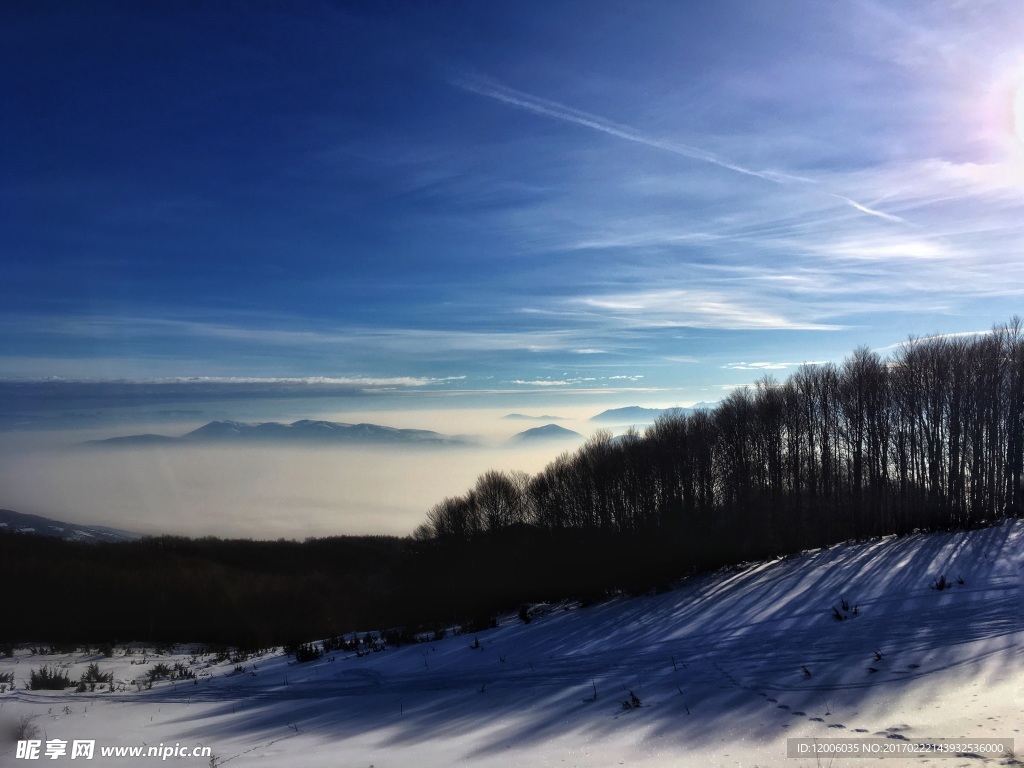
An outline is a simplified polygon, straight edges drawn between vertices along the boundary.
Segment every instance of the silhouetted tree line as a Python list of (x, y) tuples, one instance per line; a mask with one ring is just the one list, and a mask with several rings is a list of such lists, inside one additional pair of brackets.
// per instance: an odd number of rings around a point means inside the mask
[(688, 573), (865, 537), (976, 526), (1023, 515), (1024, 496), (1024, 329), (1016, 317), (988, 334), (911, 339), (886, 358), (861, 347), (841, 364), (803, 365), (783, 383), (766, 376), (751, 387), (735, 390), (713, 410), (667, 414), (645, 430), (616, 437), (601, 430), (576, 452), (562, 454), (537, 475), (488, 470), (467, 493), (435, 504), (411, 538), (355, 537), (269, 542), (164, 537), (119, 544), (86, 544), (0, 532), (0, 576), (10, 595), (0, 640), (49, 642), (134, 640), (219, 642), (250, 647), (295, 644), (357, 630), (405, 627), (405, 633), (454, 623), (484, 629), (492, 612), (528, 601), (598, 597), (611, 589), (644, 590)]
[[(633, 429), (619, 438), (601, 430), (576, 452), (563, 454), (535, 476), (489, 471), (468, 492), (434, 505), (413, 537), (451, 562), (471, 562), (485, 574), (490, 563), (557, 553), (566, 559), (556, 566), (537, 562), (533, 573), (602, 568), (589, 581), (595, 585), (664, 578), (690, 571), (817, 547), (845, 540), (923, 530), (966, 528), (1022, 514), (1024, 459), (1024, 335), (1019, 317), (987, 334), (910, 339), (886, 359), (862, 346), (841, 364), (803, 365), (783, 383), (765, 376), (752, 387), (735, 390), (713, 410), (665, 415), (641, 434)], [(517, 576), (534, 583), (529, 568)]]

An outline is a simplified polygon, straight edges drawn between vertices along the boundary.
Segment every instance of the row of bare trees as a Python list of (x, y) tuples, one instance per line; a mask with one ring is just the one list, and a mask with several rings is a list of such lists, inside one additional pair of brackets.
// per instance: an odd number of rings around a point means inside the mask
[(535, 476), (489, 470), (467, 494), (445, 500), (431, 509), (414, 538), (454, 543), (519, 530), (608, 535), (648, 540), (670, 548), (682, 565), (735, 559), (791, 551), (848, 539), (918, 530), (970, 526), (1024, 513), (1024, 330), (1018, 317), (987, 334), (910, 339), (887, 358), (861, 347), (841, 364), (804, 365), (783, 383), (766, 376), (752, 387), (735, 390), (713, 410), (665, 415), (642, 434), (632, 430), (619, 438), (601, 430), (576, 452), (563, 454)]

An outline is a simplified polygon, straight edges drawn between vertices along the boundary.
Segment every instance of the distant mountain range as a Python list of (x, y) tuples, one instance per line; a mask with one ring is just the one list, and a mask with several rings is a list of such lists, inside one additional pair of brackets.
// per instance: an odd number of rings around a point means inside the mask
[(697, 410), (708, 409), (714, 409), (718, 403), (699, 402), (690, 407), (670, 408), (662, 409), (631, 406), (607, 410), (593, 417), (588, 421), (615, 424), (642, 424), (653, 423), (658, 417), (670, 412), (691, 413)]
[[(227, 420), (212, 421), (179, 437), (150, 433), (119, 436), (104, 439), (87, 441), (83, 445), (94, 447), (144, 447), (149, 446), (245, 444), (342, 445), (393, 445), (439, 447), (444, 446), (477, 446), (480, 442), (472, 436), (444, 434), (423, 429), (402, 429), (367, 423), (355, 424), (307, 419), (289, 423), (271, 422), (249, 423)], [(702, 402), (688, 408), (662, 409), (632, 406), (607, 410), (591, 418), (590, 422), (612, 425), (639, 425), (652, 423), (659, 417), (671, 411), (689, 413), (701, 408), (714, 408), (715, 404)], [(509, 443), (518, 443), (562, 439), (584, 439), (579, 433), (554, 424), (547, 424), (517, 434), (510, 439)], [(513, 413), (502, 418), (513, 420), (559, 420), (557, 416), (531, 416)]]
[(100, 526), (89, 526), (62, 522), (39, 516), (0, 509), (0, 530), (18, 533), (39, 535), (75, 541), (98, 542), (113, 542), (128, 541), (142, 538), (141, 534)]
[(578, 433), (555, 424), (550, 424), (526, 430), (515, 435), (509, 439), (509, 443), (518, 444), (570, 440), (582, 440), (583, 436)]
[(289, 424), (270, 422), (252, 424), (233, 421), (213, 421), (180, 437), (151, 434), (131, 435), (87, 441), (85, 445), (106, 447), (162, 445), (243, 443), (266, 444), (286, 443), (293, 444), (391, 444), (434, 446), (472, 445), (472, 441), (464, 437), (450, 436), (427, 430), (401, 429), (365, 423), (353, 424), (325, 421), (301, 420)]

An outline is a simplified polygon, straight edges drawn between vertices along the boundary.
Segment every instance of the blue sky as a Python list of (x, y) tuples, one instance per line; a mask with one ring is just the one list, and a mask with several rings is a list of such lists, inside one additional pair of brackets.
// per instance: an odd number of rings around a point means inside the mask
[(913, 335), (983, 331), (1021, 311), (1024, 286), (1024, 11), (1017, 2), (781, 2), (156, 3), (7, 3), (0, 11), (0, 325), (0, 380), (109, 381), (315, 379), (340, 391), (505, 397), (587, 396), (605, 402), (669, 405), (713, 400), (767, 372), (784, 379), (801, 361), (840, 360), (861, 343), (882, 350)]

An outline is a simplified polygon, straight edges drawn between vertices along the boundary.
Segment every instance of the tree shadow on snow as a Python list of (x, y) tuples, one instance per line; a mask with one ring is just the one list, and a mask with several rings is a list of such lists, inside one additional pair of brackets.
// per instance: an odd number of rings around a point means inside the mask
[[(465, 636), (368, 655), (291, 667), (292, 684), (273, 682), (238, 689), (198, 686), (191, 700), (221, 703), (178, 718), (181, 739), (270, 741), (300, 732), (335, 741), (370, 736), (381, 751), (445, 738), (459, 744), (464, 757), (487, 756), (556, 739), (592, 744), (641, 729), (664, 748), (685, 750), (735, 741), (771, 743), (782, 737), (808, 734), (854, 736), (852, 723), (839, 722), (837, 712), (850, 713), (885, 700), (896, 702), (910, 688), (919, 696), (937, 695), (942, 687), (985, 676), (1004, 677), (1022, 668), (1021, 561), (1024, 526), (1010, 524), (980, 531), (905, 538), (828, 549), (807, 555), (697, 577), (669, 593), (553, 612), (526, 625), (513, 618), (479, 636), (479, 649)], [(964, 580), (943, 591), (932, 588), (940, 575)]]

